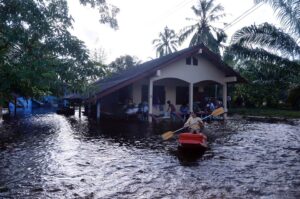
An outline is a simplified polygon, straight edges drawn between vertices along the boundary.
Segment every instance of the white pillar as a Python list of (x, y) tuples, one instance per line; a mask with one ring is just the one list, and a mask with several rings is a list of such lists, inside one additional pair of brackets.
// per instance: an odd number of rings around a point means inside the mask
[(148, 95), (149, 111), (149, 115), (148, 119), (150, 123), (152, 122), (153, 106), (153, 80), (150, 79), (149, 84), (149, 86), (148, 91), (149, 91)]
[[(224, 111), (227, 112), (227, 85), (226, 81), (223, 85), (223, 103)], [(224, 117), (226, 120), (227, 115), (225, 112)]]
[(192, 111), (193, 111), (193, 83), (190, 83), (189, 86), (189, 110)]
[(215, 84), (215, 99), (219, 98), (218, 97), (218, 86), (219, 85)]
[(80, 101), (79, 106), (79, 118), (81, 118), (81, 107), (82, 105)]
[(98, 121), (99, 119), (100, 121), (100, 113), (101, 109), (100, 102), (98, 99), (97, 104), (97, 117), (96, 115)]

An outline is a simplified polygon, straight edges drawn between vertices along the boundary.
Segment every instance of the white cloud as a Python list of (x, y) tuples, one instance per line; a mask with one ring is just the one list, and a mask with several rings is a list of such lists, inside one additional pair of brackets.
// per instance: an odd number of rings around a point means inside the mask
[[(150, 57), (155, 57), (155, 51), (152, 45), (152, 40), (156, 38), (166, 25), (171, 28), (177, 31), (187, 25), (186, 17), (194, 17), (191, 6), (196, 4), (197, 0), (128, 0), (124, 1), (116, 0), (111, 0), (110, 2), (120, 8), (120, 12), (118, 16), (119, 30), (115, 31), (105, 25), (99, 23), (99, 15), (97, 10), (80, 5), (78, 0), (68, 0), (70, 12), (75, 21), (72, 33), (85, 42), (87, 46), (90, 50), (101, 47), (104, 48), (107, 54), (107, 63), (122, 55), (127, 54), (137, 56), (139, 59), (146, 60)], [(230, 36), (241, 27), (255, 23), (259, 24), (267, 21), (273, 23), (276, 21), (272, 11), (269, 7), (264, 5), (256, 10), (248, 16), (226, 31)], [(218, 0), (225, 7), (225, 11), (228, 15), (224, 21), (228, 23), (232, 21), (254, 5), (252, 0)]]

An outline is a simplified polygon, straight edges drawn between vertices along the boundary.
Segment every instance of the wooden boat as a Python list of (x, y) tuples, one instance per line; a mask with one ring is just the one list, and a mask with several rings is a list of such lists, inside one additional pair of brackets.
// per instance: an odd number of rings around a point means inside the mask
[(192, 134), (194, 133), (181, 133), (179, 136), (178, 143), (179, 141), (179, 147), (183, 149), (203, 150), (207, 149), (207, 138), (204, 134), (200, 133)]

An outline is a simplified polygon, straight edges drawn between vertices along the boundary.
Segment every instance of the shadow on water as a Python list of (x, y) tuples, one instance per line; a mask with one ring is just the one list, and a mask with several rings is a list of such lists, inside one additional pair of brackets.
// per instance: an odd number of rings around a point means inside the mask
[(205, 153), (207, 151), (202, 149), (200, 151), (199, 149), (197, 150), (186, 149), (179, 147), (176, 148), (178, 149), (171, 150), (169, 151), (171, 155), (176, 156), (178, 160), (180, 164), (180, 165), (185, 166), (198, 166), (199, 164), (199, 162)]

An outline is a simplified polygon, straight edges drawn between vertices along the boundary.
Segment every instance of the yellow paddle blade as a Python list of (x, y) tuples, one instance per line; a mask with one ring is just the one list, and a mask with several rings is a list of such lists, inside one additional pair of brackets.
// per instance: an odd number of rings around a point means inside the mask
[(221, 107), (215, 110), (210, 114), (213, 116), (217, 116), (223, 114), (225, 112), (223, 108)]
[(162, 139), (165, 140), (170, 139), (172, 136), (173, 138), (174, 132), (170, 131), (167, 132), (163, 134), (162, 135)]

